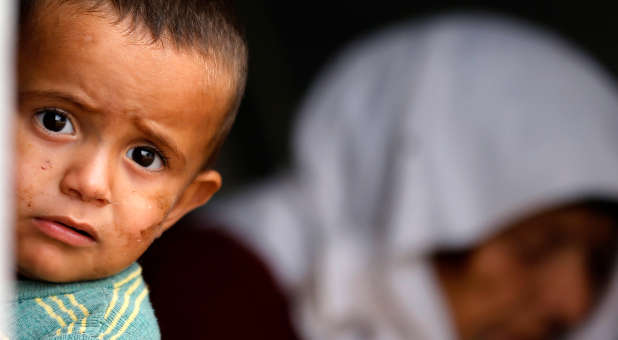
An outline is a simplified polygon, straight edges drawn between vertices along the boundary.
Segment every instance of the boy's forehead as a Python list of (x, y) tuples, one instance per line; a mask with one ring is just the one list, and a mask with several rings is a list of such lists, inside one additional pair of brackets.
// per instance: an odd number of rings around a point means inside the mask
[(212, 137), (230, 105), (232, 91), (229, 77), (217, 64), (213, 58), (205, 58), (197, 51), (179, 50), (171, 44), (167, 45), (165, 39), (153, 44), (142, 30), (129, 31), (128, 23), (118, 23), (114, 14), (80, 12), (72, 7), (55, 6), (38, 19), (26, 41), (22, 40), (20, 45), (19, 92), (60, 95), (78, 100), (80, 104), (93, 112), (110, 113), (110, 117), (129, 118), (136, 121), (160, 123), (166, 127), (184, 127), (190, 133), (191, 128), (199, 129), (199, 135)]
[[(30, 49), (25, 57), (32, 58), (32, 52), (38, 52), (36, 57), (45, 57), (38, 60), (48, 63), (63, 62), (69, 66), (87, 66), (90, 72), (109, 72), (107, 77), (123, 86), (133, 85), (137, 89), (144, 91), (164, 91), (168, 89), (183, 93), (200, 93), (207, 96), (223, 95), (215, 92), (223, 92), (228, 84), (224, 70), (219, 69), (218, 64), (214, 58), (206, 58), (196, 50), (179, 49), (164, 39), (153, 43), (147, 30), (140, 27), (132, 28), (130, 18), (118, 23), (115, 12), (88, 12), (66, 3), (66, 5), (53, 7), (36, 21), (34, 29), (26, 39), (36, 49)], [(167, 87), (148, 86), (148, 84), (167, 83)], [(178, 80), (185, 82), (174, 82)]]

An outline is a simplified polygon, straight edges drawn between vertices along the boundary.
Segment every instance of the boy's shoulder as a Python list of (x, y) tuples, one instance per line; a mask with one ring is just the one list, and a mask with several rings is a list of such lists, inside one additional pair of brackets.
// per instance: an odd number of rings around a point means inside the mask
[(18, 293), (14, 329), (18, 339), (157, 339), (161, 338), (153, 310), (148, 297), (148, 289), (142, 278), (141, 268), (138, 264), (134, 264), (122, 272), (111, 277), (95, 281), (61, 284), (54, 284), (32, 281), (19, 281), (17, 289)]

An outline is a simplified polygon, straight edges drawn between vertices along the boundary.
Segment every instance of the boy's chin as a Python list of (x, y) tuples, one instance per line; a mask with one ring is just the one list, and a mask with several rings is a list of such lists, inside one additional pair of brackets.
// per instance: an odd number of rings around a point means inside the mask
[[(117, 268), (113, 267), (100, 268), (88, 266), (84, 263), (70, 265), (69, 263), (52, 258), (43, 256), (35, 257), (25, 256), (21, 256), (18, 260), (17, 273), (18, 277), (32, 280), (43, 281), (54, 283), (61, 283), (96, 280), (114, 275), (130, 265), (131, 261), (125, 266)], [(80, 264), (85, 266), (79, 269)]]
[(63, 272), (50, 270), (43, 268), (39, 268), (34, 270), (21, 267), (18, 267), (17, 272), (18, 279), (25, 279), (55, 283), (63, 283), (95, 280), (107, 277), (115, 274), (118, 272), (102, 273), (98, 273), (94, 272), (90, 273), (79, 273), (71, 272), (67, 273)]
[(82, 281), (79, 279), (76, 280), (72, 278), (75, 275), (67, 275), (61, 272), (55, 271), (51, 271), (44, 268), (29, 268), (29, 266), (23, 266), (19, 265), (17, 270), (18, 278), (21, 279), (26, 279), (40, 281), (44, 281), (54, 283), (64, 283), (74, 281)]
[(73, 273), (69, 274), (56, 271), (51, 271), (44, 268), (40, 268), (32, 269), (25, 267), (18, 266), (17, 274), (19, 279), (25, 279), (39, 281), (44, 281), (52, 283), (63, 283), (96, 279), (97, 278), (89, 278), (89, 276), (77, 275)]
[(22, 237), (18, 239), (16, 250), (17, 274), (21, 277), (39, 281), (61, 283), (96, 280), (112, 276), (124, 270), (137, 260), (150, 243), (145, 240), (139, 244), (139, 248), (135, 246), (120, 250), (116, 249), (107, 249), (102, 246), (83, 248), (68, 246), (62, 243), (42, 237)]

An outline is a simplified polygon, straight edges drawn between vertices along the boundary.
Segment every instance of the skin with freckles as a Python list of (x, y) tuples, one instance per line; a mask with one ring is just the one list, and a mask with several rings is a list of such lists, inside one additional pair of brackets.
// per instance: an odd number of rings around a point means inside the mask
[(48, 7), (28, 29), (27, 38), (20, 41), (18, 64), (18, 111), (16, 121), (16, 231), (18, 270), (20, 275), (34, 279), (56, 282), (66, 282), (102, 278), (119, 272), (136, 260), (158, 236), (189, 211), (207, 201), (220, 187), (221, 179), (217, 171), (201, 169), (209, 151), (209, 145), (232, 101), (231, 80), (225, 71), (216, 69), (215, 62), (192, 50), (180, 50), (163, 42), (152, 43), (144, 29), (128, 30), (130, 23), (119, 22), (111, 11), (86, 12), (68, 3)]
[(617, 227), (615, 217), (600, 212), (583, 205), (574, 204), (537, 214), (509, 226), (506, 231), (489, 239), (465, 253), (445, 254), (438, 255), (433, 261), (441, 284), (450, 306), (451, 314), (460, 338), (466, 340), (529, 340), (556, 339), (586, 320), (594, 306), (599, 300), (615, 255)]

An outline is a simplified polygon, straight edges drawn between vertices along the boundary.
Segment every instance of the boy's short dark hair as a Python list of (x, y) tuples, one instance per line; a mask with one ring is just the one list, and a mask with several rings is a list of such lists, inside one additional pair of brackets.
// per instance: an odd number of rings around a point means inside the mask
[(212, 166), (218, 152), (231, 128), (238, 110), (244, 91), (246, 81), (248, 58), (247, 45), (243, 29), (237, 19), (232, 5), (229, 0), (20, 0), (20, 11), (19, 28), (22, 33), (39, 5), (53, 2), (83, 4), (88, 11), (97, 11), (107, 4), (115, 10), (119, 20), (127, 19), (131, 20), (131, 29), (135, 29), (139, 25), (146, 27), (151, 34), (154, 42), (158, 42), (164, 38), (169, 40), (175, 47), (182, 49), (195, 49), (207, 58), (217, 58), (217, 64), (221, 64), (230, 69), (236, 85), (233, 101), (222, 122), (208, 148), (210, 154), (205, 164), (206, 168)]

